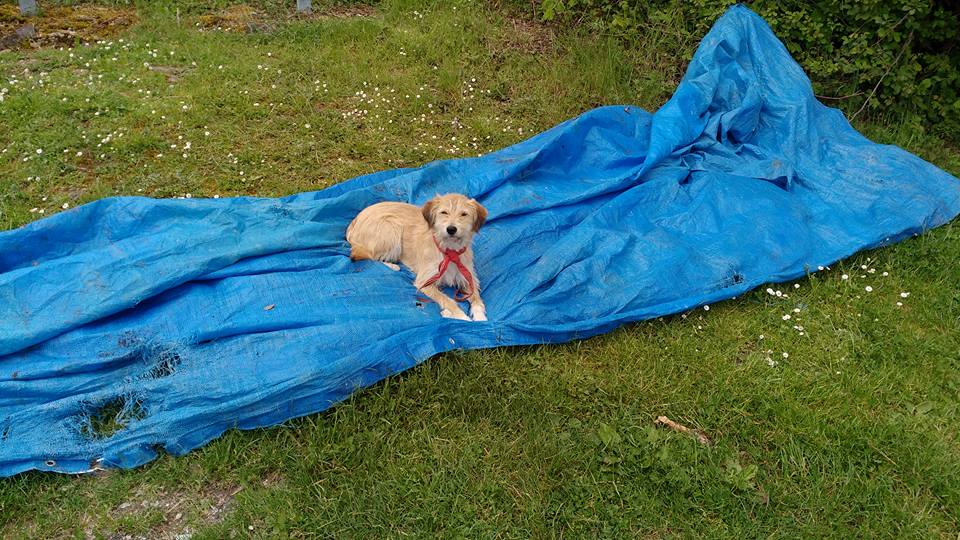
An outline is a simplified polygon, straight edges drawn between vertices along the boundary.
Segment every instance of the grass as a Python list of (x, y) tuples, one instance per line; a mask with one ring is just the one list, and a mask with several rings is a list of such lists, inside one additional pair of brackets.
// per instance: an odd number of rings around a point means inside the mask
[[(601, 337), (563, 345), (445, 354), (363, 392), (331, 410), (258, 431), (233, 432), (182, 458), (165, 457), (142, 469), (75, 478), (32, 473), (0, 481), (0, 534), (6, 537), (263, 537), (455, 536), (460, 537), (958, 537), (960, 499), (960, 271), (960, 227), (955, 223), (890, 248), (861, 254), (796, 283), (772, 286), (788, 299), (759, 290), (707, 310), (631, 325)], [(484, 152), (518, 141), (597, 104), (634, 103), (655, 110), (678, 83), (676, 65), (689, 50), (630, 51), (604, 39), (537, 26), (488, 4), (466, 1), (423, 3), (389, 0), (357, 16), (327, 14), (304, 20), (290, 18), (279, 3), (257, 3), (261, 19), (254, 33), (227, 32), (195, 25), (210, 12), (197, 0), (164, 1), (137, 5), (138, 25), (97, 46), (0, 53), (0, 150), (0, 228), (12, 228), (71, 206), (116, 194), (164, 197), (255, 195), (276, 196), (324, 187), (365, 172)], [(903, 146), (953, 173), (960, 174), (960, 150), (890, 120), (858, 125), (873, 140)], [(702, 430), (715, 442), (710, 447), (652, 424), (658, 414)], [(92, 428), (114, 430), (117, 414)]]

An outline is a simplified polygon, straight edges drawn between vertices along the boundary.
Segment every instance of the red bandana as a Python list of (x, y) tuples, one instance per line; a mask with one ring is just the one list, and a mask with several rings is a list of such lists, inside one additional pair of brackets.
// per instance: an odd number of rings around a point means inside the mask
[(434, 241), (438, 248), (443, 254), (443, 258), (438, 268), (438, 272), (423, 283), (420, 288), (426, 287), (439, 281), (448, 268), (451, 262), (455, 265), (466, 280), (469, 288), (465, 294), (459, 290), (454, 297), (456, 301), (463, 301), (469, 298), (474, 293), (474, 285), (473, 276), (460, 259), (460, 255), (466, 251), (466, 247), (459, 250), (447, 249), (442, 249), (434, 237)]

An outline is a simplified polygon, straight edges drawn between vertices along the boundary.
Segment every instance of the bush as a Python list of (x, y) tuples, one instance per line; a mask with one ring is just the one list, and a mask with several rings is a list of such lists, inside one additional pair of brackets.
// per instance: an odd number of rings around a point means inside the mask
[[(749, 7), (764, 17), (813, 81), (815, 91), (825, 103), (843, 108), (850, 115), (896, 116), (917, 125), (925, 124), (933, 131), (954, 141), (960, 141), (960, 3), (932, 0), (757, 0), (748, 3)], [(691, 55), (695, 44), (724, 10), (735, 2), (721, 0), (542, 0), (543, 18), (568, 23), (587, 21), (637, 46), (641, 46), (654, 32), (675, 38), (676, 45)]]

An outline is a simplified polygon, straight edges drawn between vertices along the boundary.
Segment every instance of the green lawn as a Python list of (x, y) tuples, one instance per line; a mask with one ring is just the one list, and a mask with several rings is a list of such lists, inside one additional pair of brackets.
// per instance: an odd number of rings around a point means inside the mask
[[(893, 247), (861, 254), (796, 283), (770, 285), (780, 296), (761, 290), (703, 310), (625, 327), (605, 336), (564, 345), (445, 354), (363, 392), (331, 410), (258, 431), (233, 432), (182, 458), (165, 457), (141, 469), (78, 477), (31, 473), (0, 481), (0, 537), (68, 537), (390, 537), (408, 536), (503, 537), (880, 537), (958, 538), (960, 523), (960, 225), (955, 223)], [(632, 52), (609, 40), (543, 27), (528, 15), (476, 0), (424, 3), (390, 0), (371, 8), (317, 5), (320, 15), (304, 20), (261, 0), (252, 33), (220, 31), (199, 0), (157, 0), (138, 6), (139, 24), (97, 45), (0, 53), (0, 229), (8, 229), (94, 199), (119, 194), (161, 197), (276, 196), (324, 187), (366, 172), (497, 150), (599, 104), (632, 103), (653, 110), (666, 100), (679, 80), (688, 50), (664, 49), (670, 28), (651, 29), (651, 48)], [(890, 121), (857, 125), (870, 138), (902, 147), (960, 175), (960, 149)], [(658, 414), (704, 431), (713, 445), (653, 425)]]

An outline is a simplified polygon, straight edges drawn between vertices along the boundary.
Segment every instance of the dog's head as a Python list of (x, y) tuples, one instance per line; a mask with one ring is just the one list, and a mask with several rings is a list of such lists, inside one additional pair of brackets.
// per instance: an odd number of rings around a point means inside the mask
[(438, 243), (444, 248), (460, 249), (469, 244), (474, 233), (478, 231), (487, 218), (487, 210), (476, 201), (459, 194), (448, 194), (438, 195), (423, 205), (422, 212)]

